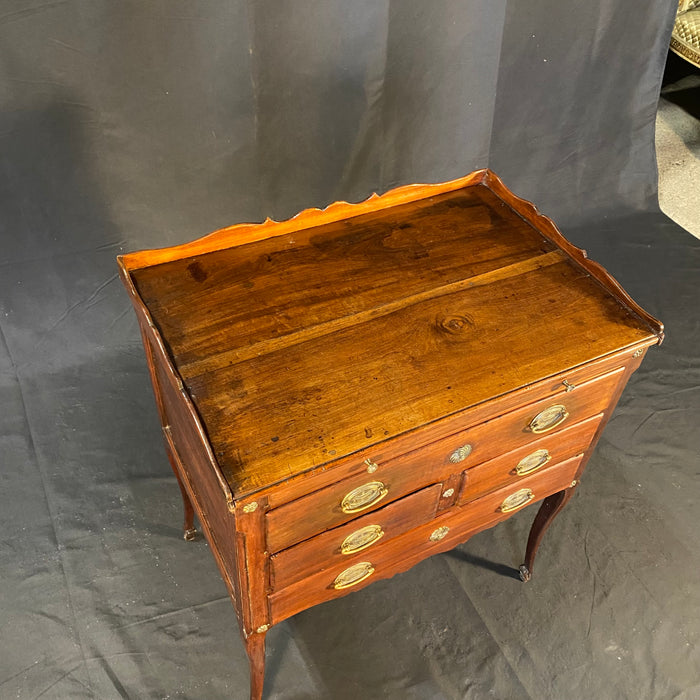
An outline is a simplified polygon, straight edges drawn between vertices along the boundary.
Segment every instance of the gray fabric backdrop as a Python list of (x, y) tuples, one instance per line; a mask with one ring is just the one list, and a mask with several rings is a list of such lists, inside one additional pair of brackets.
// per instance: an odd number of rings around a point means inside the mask
[(534, 580), (525, 587), (512, 576), (522, 556), (531, 510), (400, 576), (299, 615), (269, 632), (266, 698), (293, 700), (329, 698), (586, 700), (700, 698), (700, 604), (697, 523), (700, 388), (699, 245), (657, 211), (653, 134), (654, 117), (675, 1), (435, 0), (216, 2), (212, 0), (3, 0), (0, 4), (0, 619), (0, 698), (246, 698), (247, 667), (232, 608), (205, 542), (183, 543), (179, 494), (165, 457), (135, 320), (116, 275), (115, 256), (122, 251), (181, 242), (234, 222), (288, 217), (300, 209), (343, 199), (354, 201), (403, 183), (444, 181), (488, 165), (517, 193), (534, 201), (668, 326), (668, 341), (636, 373), (588, 470), (583, 487), (546, 536)]

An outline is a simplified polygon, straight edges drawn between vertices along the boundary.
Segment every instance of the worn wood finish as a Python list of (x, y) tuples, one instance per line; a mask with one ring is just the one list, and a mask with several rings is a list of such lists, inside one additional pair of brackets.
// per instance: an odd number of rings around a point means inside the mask
[[(277, 552), (317, 533), (354, 519), (370, 510), (382, 507), (416, 489), (441, 479), (444, 472), (442, 465), (426, 460), (424, 455), (411, 453), (405, 457), (386, 463), (372, 461), (378, 468), (371, 474), (365, 469), (362, 473), (270, 511), (266, 521), (268, 549), (272, 552)], [(350, 493), (369, 483), (382, 483), (387, 494), (372, 505), (353, 513), (345, 513), (342, 509), (343, 499)]]
[[(188, 375), (195, 375), (322, 335), (381, 316), (412, 303), (521, 274), (529, 268), (554, 264), (563, 258), (548, 241), (521, 219), (504, 228), (510, 210), (486, 188), (472, 188), (444, 194), (416, 204), (405, 205), (344, 221), (220, 251), (140, 270), (134, 275), (139, 291), (172, 344), (173, 353)], [(192, 315), (190, 304), (206, 303), (207, 314)], [(459, 223), (466, 214), (471, 221), (468, 236)], [(502, 235), (493, 240), (494, 222), (505, 229)], [(226, 349), (216, 341), (225, 332)]]
[[(270, 626), (302, 610), (393, 575), (511, 516), (508, 510), (544, 499), (531, 531), (524, 564), (527, 579), (544, 532), (571, 495), (630, 374), (637, 368), (647, 348), (663, 339), (663, 326), (636, 304), (604, 269), (563, 238), (549, 219), (508, 191), (494, 174), (484, 169), (449, 183), (406, 186), (358, 204), (336, 203), (323, 210), (306, 210), (290, 221), (235, 225), (188, 244), (119, 257), (120, 272), (138, 317), (169, 457), (183, 496), (185, 538), (193, 537), (196, 514), (230, 592), (250, 662), (252, 700), (263, 698), (266, 634)], [(513, 472), (519, 461), (546, 448), (552, 457), (525, 475)], [(532, 431), (534, 418), (555, 420), (569, 414), (543, 434)]]
[(340, 562), (347, 562), (349, 554), (343, 554), (342, 544), (363, 528), (379, 528), (380, 536), (360, 551), (368, 553), (378, 545), (385, 544), (395, 537), (432, 519), (436, 513), (441, 500), (443, 489), (449, 485), (435, 484), (384, 507), (356, 518), (350, 523), (326, 532), (302, 543), (284, 550), (271, 557), (271, 589), (277, 590), (330, 566)]
[(485, 170), (483, 180), (483, 184), (504, 201), (510, 207), (561, 249), (567, 253), (573, 261), (593, 277), (606, 289), (612, 292), (617, 299), (645, 322), (657, 337), (659, 345), (664, 340), (664, 328), (662, 323), (638, 305), (604, 267), (596, 262), (589, 259), (586, 251), (569, 242), (557, 228), (553, 221), (548, 217), (540, 213), (534, 204), (513, 194), (495, 173)]
[(535, 556), (545, 533), (556, 516), (564, 507), (573, 495), (576, 484), (573, 480), (570, 487), (549, 496), (545, 499), (537, 513), (528, 537), (525, 560), (519, 569), (521, 579), (525, 582), (529, 581), (533, 573)]
[[(648, 339), (648, 330), (615, 317), (620, 307), (577, 268), (563, 262), (520, 277), (426, 301), (316, 339), (265, 354), (198, 377), (183, 376), (216, 447), (220, 465), (232, 489), (240, 496), (363, 448), (492, 397), (556, 372), (563, 366), (578, 366), (594, 351), (603, 355), (618, 347)], [(561, 344), (561, 337), (569, 335), (573, 343)], [(348, 375), (347, 366), (354, 366), (358, 370)], [(494, 338), (485, 348), (484, 337)]]
[(263, 692), (265, 669), (265, 642), (266, 636), (265, 632), (261, 632), (248, 637), (245, 641), (246, 651), (249, 659), (250, 677), (250, 696), (251, 700), (262, 700)]
[(172, 449), (172, 442), (166, 434), (166, 449), (169, 461), (176, 478), (180, 491), (183, 503), (184, 516), (183, 531), (183, 536), (186, 541), (192, 541), (196, 536), (196, 529), (194, 526), (194, 508), (180, 473), (178, 466), (178, 460)]
[[(449, 513), (367, 552), (361, 552), (340, 563), (270, 595), (271, 616), (275, 624), (302, 610), (325, 601), (334, 599), (365, 587), (377, 580), (391, 577), (406, 570), (419, 561), (439, 551), (445, 551), (442, 540), (433, 541), (430, 536), (441, 527), (450, 528), (444, 538), (453, 546), (466, 540), (471, 535), (494, 525), (510, 515), (501, 512), (500, 507), (506, 498), (521, 488), (530, 488), (535, 496), (525, 507), (569, 486), (574, 478), (580, 461), (579, 456), (526, 478), (516, 488), (508, 486), (464, 506), (452, 509)], [(375, 567), (373, 574), (353, 587), (339, 590), (334, 588), (333, 582), (340, 573), (352, 565), (367, 561)]]
[(470, 445), (471, 453), (459, 463), (463, 469), (530, 442), (537, 436), (528, 429), (528, 425), (537, 414), (551, 405), (565, 405), (569, 414), (566, 425), (600, 412), (606, 407), (611, 394), (622, 378), (625, 369), (618, 370), (580, 385), (570, 393), (563, 389), (544, 400), (528, 405), (407, 454), (388, 462), (377, 459), (372, 460), (378, 469), (371, 474), (362, 473), (270, 511), (267, 520), (267, 540), (270, 551), (276, 552), (316, 533), (352, 519), (355, 515), (343, 513), (341, 506), (344, 497), (350, 492), (366, 483), (383, 483), (388, 493), (373, 507), (379, 507), (435, 480), (449, 477), (450, 456), (463, 445)]
[[(518, 391), (505, 394), (465, 410), (459, 411), (441, 420), (415, 428), (394, 439), (389, 439), (365, 449), (333, 461), (333, 469), (328, 469), (325, 463), (311, 470), (291, 477), (267, 493), (269, 508), (275, 508), (348, 477), (366, 473), (368, 459), (380, 466), (417, 449), (456, 435), (466, 429), (520, 407), (548, 397), (554, 399), (566, 392), (564, 381), (577, 386), (622, 367), (637, 366), (638, 360), (633, 357), (637, 350), (634, 346), (581, 366), (523, 387)], [(253, 501), (255, 496), (242, 497), (242, 502)], [(656, 339), (646, 342), (652, 345)]]
[(602, 413), (583, 421), (544, 436), (527, 444), (523, 447), (507, 452), (478, 466), (470, 468), (464, 472), (463, 486), (459, 498), (460, 504), (473, 500), (499, 487), (519, 482), (524, 475), (518, 473), (517, 469), (520, 464), (523, 470), (528, 466), (522, 462), (535, 453), (547, 452), (533, 461), (533, 465), (525, 475), (568, 459), (577, 454), (586, 452), (601, 422)]

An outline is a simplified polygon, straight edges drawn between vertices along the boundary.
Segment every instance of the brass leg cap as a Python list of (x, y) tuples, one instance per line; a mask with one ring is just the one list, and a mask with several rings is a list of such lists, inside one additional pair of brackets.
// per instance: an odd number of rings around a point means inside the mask
[(197, 534), (197, 530), (196, 528), (192, 528), (184, 531), (184, 539), (187, 541), (191, 541), (195, 539)]
[(529, 581), (531, 577), (531, 573), (529, 569), (524, 564), (519, 567), (519, 576), (521, 581), (525, 582)]

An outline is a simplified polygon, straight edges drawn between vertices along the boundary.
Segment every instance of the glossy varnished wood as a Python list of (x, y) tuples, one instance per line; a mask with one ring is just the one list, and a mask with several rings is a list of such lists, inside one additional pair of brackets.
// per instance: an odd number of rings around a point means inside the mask
[[(473, 533), (495, 525), (509, 515), (501, 512), (500, 508), (504, 500), (516, 490), (522, 488), (531, 488), (534, 494), (533, 503), (571, 486), (579, 465), (581, 457), (576, 457), (526, 478), (516, 487), (508, 486), (462, 507), (458, 507), (425, 525), (387, 542), (383, 547), (357, 554), (340, 563), (270, 595), (270, 602), (272, 619), (275, 624), (312, 605), (346, 595), (354, 590), (359, 590), (378, 580), (391, 577), (407, 569), (428, 556), (453, 547), (466, 539)], [(374, 574), (354, 587), (338, 590), (332, 585), (335, 579), (345, 568), (366, 560), (374, 566)], [(447, 527), (448, 531), (443, 539), (434, 541), (430, 537), (437, 529)]]
[[(449, 183), (407, 186), (357, 204), (336, 203), (323, 210), (308, 209), (289, 221), (236, 225), (184, 245), (120, 256), (120, 271), (137, 313), (169, 457), (183, 496), (185, 538), (193, 536), (196, 513), (231, 595), (251, 667), (251, 700), (262, 699), (266, 634), (270, 626), (304, 609), (391, 576), (507, 518), (502, 503), (518, 489), (532, 489), (531, 502), (544, 499), (533, 524), (521, 573), (527, 580), (544, 533), (579, 484), (582, 471), (631, 373), (637, 368), (647, 348), (663, 339), (663, 325), (640, 308), (605, 270), (568, 241), (533, 205), (511, 194), (493, 173), (483, 170)], [(542, 436), (531, 431), (531, 419), (553, 404), (564, 405), (569, 417)], [(370, 481), (380, 482), (379, 498), (349, 511), (343, 497)], [(514, 465), (533, 451), (547, 448), (552, 460), (526, 475), (514, 474)], [(364, 527), (380, 533), (362, 550), (345, 547)], [(347, 589), (348, 568), (359, 564), (371, 574)]]
[(335, 564), (348, 561), (348, 554), (342, 554), (342, 544), (347, 538), (362, 528), (373, 527), (380, 527), (381, 538), (361, 551), (369, 553), (380, 544), (383, 546), (393, 538), (432, 519), (437, 512), (443, 493), (443, 484), (439, 483), (421, 490), (375, 511), (359, 515), (352, 522), (325, 532), (275, 555), (271, 559), (271, 589), (277, 590)]
[[(622, 367), (638, 367), (639, 360), (634, 356), (638, 349), (632, 347), (528, 385), (515, 392), (510, 392), (465, 410), (457, 412), (435, 422), (419, 426), (396, 438), (387, 440), (336, 460), (332, 464), (332, 469), (323, 464), (307, 472), (293, 476), (266, 492), (270, 509), (290, 502), (351, 476), (367, 474), (367, 458), (380, 468), (396, 459), (404, 459), (422, 446), (432, 450), (438, 450), (437, 444), (449, 439), (461, 440), (463, 431), (524, 406), (545, 399), (555, 399), (565, 393), (565, 382), (579, 386)], [(243, 498), (241, 502), (247, 502), (256, 499), (254, 495)], [(462, 468), (477, 462), (469, 461), (461, 464)], [(444, 445), (440, 450), (443, 459), (446, 453)]]
[(536, 451), (547, 450), (548, 460), (541, 468), (555, 464), (573, 457), (577, 454), (586, 452), (603, 418), (601, 413), (530, 442), (524, 446), (507, 452), (478, 466), (468, 469), (464, 472), (463, 487), (457, 502), (463, 503), (480, 497), (499, 487), (518, 483), (523, 477), (515, 470), (521, 461)]
[[(552, 244), (518, 217), (486, 187), (473, 187), (330, 224), (139, 270), (134, 275), (138, 289), (171, 344), (179, 366), (191, 365), (186, 374), (196, 374), (308, 339), (314, 332), (326, 335), (347, 324), (357, 324), (375, 315), (384, 315), (419, 298), (443, 295), (459, 288), (466, 279), (487, 282), (495, 275), (511, 276), (555, 248)], [(205, 306), (206, 314), (193, 312), (192, 304)], [(502, 234), (494, 238), (493, 231), (501, 229)], [(469, 230), (461, 223), (468, 217)]]
[(272, 510), (267, 517), (267, 540), (270, 551), (275, 552), (317, 533), (352, 519), (355, 515), (344, 513), (341, 507), (342, 500), (349, 492), (366, 483), (378, 481), (385, 485), (388, 494), (374, 507), (379, 507), (431, 482), (448, 478), (451, 473), (450, 455), (461, 446), (469, 444), (472, 452), (460, 463), (462, 469), (492, 458), (501, 453), (529, 443), (536, 437), (528, 428), (529, 423), (541, 411), (551, 405), (561, 403), (566, 406), (569, 414), (566, 425), (599, 413), (607, 406), (610, 396), (621, 380), (625, 369), (621, 368), (582, 384), (571, 392), (566, 392), (564, 388), (549, 397), (455, 434), (443, 440), (437, 440), (424, 448), (410, 452), (394, 460), (373, 459), (377, 470), (371, 474), (364, 472), (298, 499), (287, 505)]
[[(482, 185), (469, 188), (468, 206), (462, 191), (399, 207), (401, 212), (381, 212), (305, 232), (300, 244), (292, 234), (207, 254), (206, 259), (187, 259), (134, 271), (135, 284), (170, 347), (176, 365), (217, 448), (217, 460), (234, 494), (244, 495), (442, 417), (591, 359), (650, 338), (648, 323), (627, 309), (575, 262), (565, 256)], [(431, 228), (433, 207), (439, 210), (440, 227)], [(398, 222), (417, 220), (416, 231)], [(379, 226), (380, 214), (391, 221)], [(473, 191), (480, 193), (475, 207)], [(340, 226), (343, 245), (337, 241)]]

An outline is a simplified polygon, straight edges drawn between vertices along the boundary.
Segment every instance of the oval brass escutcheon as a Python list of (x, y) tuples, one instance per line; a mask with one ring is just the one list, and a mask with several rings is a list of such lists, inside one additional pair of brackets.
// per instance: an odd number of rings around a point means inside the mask
[(551, 460), (551, 455), (547, 449), (539, 449), (525, 457), (515, 466), (515, 474), (522, 476), (533, 472), (545, 465)]
[(373, 565), (369, 562), (360, 562), (348, 568), (339, 574), (334, 581), (333, 586), (336, 589), (343, 589), (351, 587), (358, 584), (373, 574), (375, 569)]
[(503, 513), (511, 512), (516, 510), (530, 502), (534, 498), (534, 494), (530, 488), (524, 488), (513, 493), (504, 500), (500, 507), (500, 511)]
[(449, 461), (452, 463), (458, 463), (464, 460), (470, 455), (472, 451), (472, 447), (469, 443), (456, 449), (449, 457)]
[(389, 491), (381, 481), (371, 481), (356, 488), (347, 493), (342, 500), (341, 505), (342, 511), (347, 514), (355, 513), (370, 507), (384, 498)]
[(341, 553), (345, 555), (355, 553), (363, 550), (371, 546), (384, 536), (384, 532), (381, 526), (377, 525), (369, 525), (358, 530), (347, 536), (341, 544)]
[(441, 541), (448, 533), (450, 528), (446, 526), (441, 526), (432, 532), (429, 539), (433, 542)]
[(534, 433), (544, 433), (556, 427), (565, 421), (569, 414), (565, 406), (561, 404), (555, 404), (543, 410), (534, 417), (529, 424), (529, 429)]

